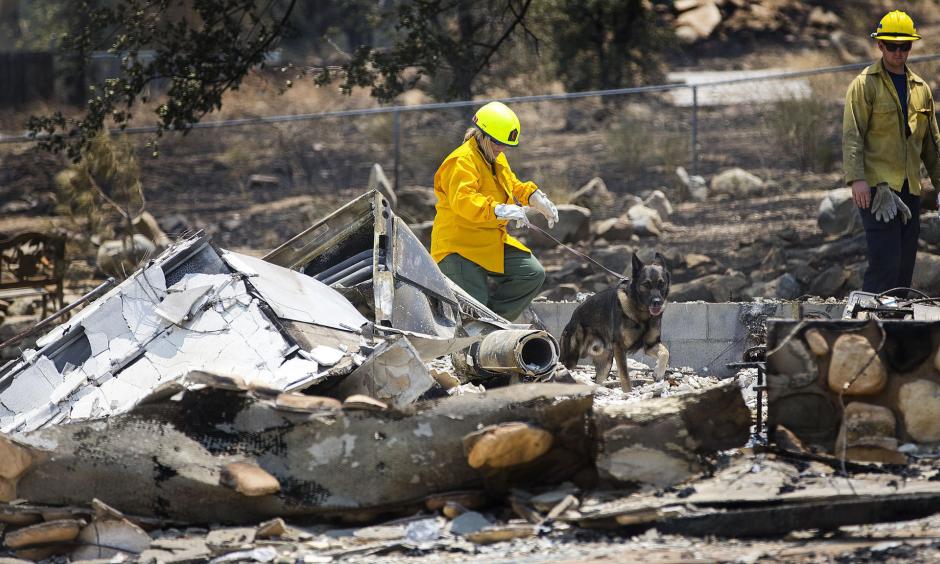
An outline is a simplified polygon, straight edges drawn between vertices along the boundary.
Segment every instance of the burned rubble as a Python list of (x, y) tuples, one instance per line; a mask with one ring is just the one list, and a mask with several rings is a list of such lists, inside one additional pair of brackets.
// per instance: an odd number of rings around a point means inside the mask
[[(216, 248), (204, 234), (183, 239), (37, 340), (37, 346), (0, 368), (0, 520), (6, 553), (31, 560), (66, 554), (73, 560), (114, 557), (152, 562), (300, 559), (322, 561), (394, 551), (479, 551), (489, 543), (528, 539), (565, 539), (575, 531), (633, 535), (653, 528), (664, 534), (752, 537), (928, 516), (940, 492), (919, 459), (937, 439), (931, 401), (937, 368), (933, 323), (902, 319), (901, 306), (932, 314), (923, 304), (882, 304), (880, 297), (858, 296), (844, 311), (891, 309), (897, 320), (770, 320), (760, 331), (768, 356), (739, 363), (737, 376), (723, 379), (673, 367), (661, 382), (641, 375), (630, 395), (592, 382), (590, 371), (558, 367), (558, 343), (546, 326), (509, 323), (476, 301), (442, 275), (423, 246), (382, 195), (372, 190), (333, 212), (262, 258)], [(765, 443), (762, 405), (766, 392), (771, 446)]]

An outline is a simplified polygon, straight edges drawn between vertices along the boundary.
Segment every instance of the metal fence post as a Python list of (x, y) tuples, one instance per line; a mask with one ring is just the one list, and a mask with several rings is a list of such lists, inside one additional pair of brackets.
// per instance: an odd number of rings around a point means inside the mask
[(394, 189), (397, 190), (400, 188), (400, 111), (393, 111), (393, 144), (394, 166)]
[(692, 175), (698, 175), (698, 150), (697, 146), (698, 126), (698, 87), (694, 85), (691, 86), (692, 92), (692, 109), (691, 132), (691, 141)]

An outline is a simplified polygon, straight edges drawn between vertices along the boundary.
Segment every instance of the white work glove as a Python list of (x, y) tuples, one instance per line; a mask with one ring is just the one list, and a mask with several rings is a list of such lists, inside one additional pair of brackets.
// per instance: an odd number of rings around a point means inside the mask
[[(900, 199), (893, 196), (893, 191), (886, 183), (881, 183), (876, 186), (876, 192), (873, 198), (871, 206), (871, 212), (877, 221), (888, 223), (898, 214), (898, 203)], [(908, 217), (910, 216), (910, 212), (908, 208)]]
[(912, 214), (909, 208), (903, 201), (898, 193), (894, 191), (889, 189), (889, 190), (895, 201), (897, 209), (901, 216), (902, 224), (906, 224), (911, 220)]
[(514, 221), (517, 228), (525, 226), (528, 226), (528, 219), (524, 210), (521, 206), (513, 204), (497, 204), (495, 207), (495, 214), (497, 218), (505, 220)]
[(537, 190), (529, 196), (529, 205), (542, 214), (547, 220), (549, 228), (552, 228), (559, 219), (557, 208), (545, 194), (541, 190)]

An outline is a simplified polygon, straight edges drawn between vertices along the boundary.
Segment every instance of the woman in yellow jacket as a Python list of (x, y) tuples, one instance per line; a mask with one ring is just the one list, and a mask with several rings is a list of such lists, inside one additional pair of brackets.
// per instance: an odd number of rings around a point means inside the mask
[(521, 131), (519, 119), (512, 110), (500, 102), (490, 102), (479, 109), (473, 117), (473, 125), (466, 131), (463, 144), (446, 157), (434, 177), (434, 189), (437, 197), (436, 214), (432, 231), (431, 255), (445, 274), (477, 300), (508, 320), (514, 320), (538, 293), (545, 279), (545, 270), (528, 248), (506, 232), (506, 226), (511, 221), (525, 225), (529, 224), (523, 206), (531, 206), (545, 216), (551, 228), (558, 219), (556, 207), (533, 182), (520, 182), (511, 169), (504, 152), (507, 147), (518, 145)]

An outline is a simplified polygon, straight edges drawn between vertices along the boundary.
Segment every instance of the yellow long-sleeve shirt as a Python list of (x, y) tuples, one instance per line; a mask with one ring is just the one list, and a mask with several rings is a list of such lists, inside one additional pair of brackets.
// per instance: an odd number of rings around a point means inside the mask
[(519, 202), (527, 206), (529, 197), (538, 187), (532, 182), (520, 182), (512, 171), (504, 154), (500, 154), (492, 166), (486, 160), (472, 137), (447, 156), (434, 176), (434, 188), (437, 199), (436, 210), (431, 239), (431, 256), (438, 262), (449, 254), (456, 253), (491, 272), (504, 273), (504, 243), (529, 252), (528, 248), (506, 232), (507, 221), (498, 219), (495, 214), (496, 205)]
[(847, 90), (843, 119), (843, 163), (846, 185), (856, 180), (866, 180), (871, 187), (885, 181), (895, 191), (901, 191), (904, 180), (908, 180), (911, 194), (921, 194), (920, 165), (922, 161), (934, 186), (940, 189), (940, 138), (931, 90), (924, 80), (909, 69), (905, 69), (908, 86), (908, 114), (905, 118), (912, 134), (907, 137), (901, 103), (895, 87), (882, 62), (878, 61), (858, 75)]

